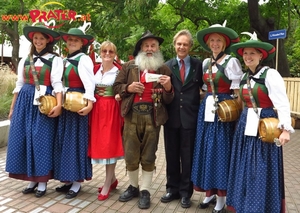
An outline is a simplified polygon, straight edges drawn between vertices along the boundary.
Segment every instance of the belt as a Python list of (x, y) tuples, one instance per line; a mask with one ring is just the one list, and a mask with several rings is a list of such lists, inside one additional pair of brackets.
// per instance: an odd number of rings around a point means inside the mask
[(152, 113), (153, 107), (152, 103), (147, 103), (144, 102), (140, 103), (134, 103), (132, 106), (133, 113), (134, 112), (138, 114), (144, 115)]
[(105, 96), (103, 97), (110, 96), (108, 97), (114, 96), (114, 95), (113, 91), (112, 86), (102, 86), (104, 87), (98, 86), (96, 85), (95, 89), (95, 93), (100, 96)]

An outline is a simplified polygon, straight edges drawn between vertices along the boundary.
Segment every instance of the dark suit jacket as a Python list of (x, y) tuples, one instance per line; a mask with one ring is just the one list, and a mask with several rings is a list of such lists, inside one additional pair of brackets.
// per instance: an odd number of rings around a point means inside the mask
[(200, 91), (202, 87), (203, 83), (202, 76), (203, 76), (202, 67), (202, 62), (198, 59), (190, 57), (191, 61), (191, 65), (189, 73), (183, 85), (180, 76), (179, 71), (179, 67), (176, 58), (174, 58), (166, 62), (166, 65), (171, 69), (172, 73), (171, 79), (174, 90), (174, 98), (172, 102), (167, 105), (168, 116), (169, 118), (166, 123), (164, 127), (179, 128), (181, 124), (185, 129), (192, 129), (196, 128), (197, 122), (198, 111), (200, 103)]

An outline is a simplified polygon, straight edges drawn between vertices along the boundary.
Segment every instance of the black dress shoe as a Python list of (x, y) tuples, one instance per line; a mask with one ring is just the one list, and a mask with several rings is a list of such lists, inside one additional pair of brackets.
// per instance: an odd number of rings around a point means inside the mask
[(35, 194), (36, 197), (39, 198), (43, 196), (43, 194), (44, 196), (46, 192), (46, 188), (44, 191), (37, 190)]
[(35, 190), (35, 189), (38, 185), (38, 183), (37, 183), (33, 186), (35, 187), (30, 188), (26, 188), (22, 190), (22, 193), (25, 194), (33, 193)]
[(55, 190), (58, 192), (68, 192), (72, 186), (72, 184), (67, 185), (65, 184), (62, 186), (58, 187), (57, 186)]
[(221, 210), (217, 210), (213, 209), (212, 213), (226, 213), (227, 212), (225, 208), (225, 204)]
[(139, 188), (135, 187), (131, 185), (130, 185), (126, 190), (124, 193), (119, 196), (119, 201), (124, 202), (126, 202), (134, 198), (134, 197), (138, 197), (139, 195)]
[(203, 202), (199, 204), (199, 208), (202, 209), (208, 208), (210, 204), (216, 204), (216, 196), (215, 196), (207, 203), (205, 203)]
[(140, 199), (139, 197), (138, 207), (141, 209), (146, 209), (150, 208), (150, 194), (148, 190), (142, 190), (140, 193)]
[(71, 199), (77, 196), (80, 191), (81, 187), (80, 187), (78, 191), (76, 192), (72, 190), (69, 190), (65, 197), (67, 199)]
[(181, 207), (184, 208), (189, 208), (191, 206), (191, 202), (189, 197), (182, 197), (181, 200)]
[(168, 192), (166, 194), (162, 196), (160, 200), (162, 201), (160, 202), (167, 203), (180, 198), (180, 195), (178, 193), (174, 193)]

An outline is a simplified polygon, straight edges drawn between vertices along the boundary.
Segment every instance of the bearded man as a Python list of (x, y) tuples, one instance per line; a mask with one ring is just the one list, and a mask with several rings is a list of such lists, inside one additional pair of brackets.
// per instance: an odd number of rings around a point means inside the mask
[[(117, 77), (113, 87), (115, 94), (119, 94), (122, 100), (121, 109), (122, 116), (124, 117), (123, 143), (124, 147), (126, 168), (129, 176), (130, 185), (124, 193), (119, 196), (119, 201), (126, 202), (135, 197), (140, 197), (138, 205), (140, 209), (148, 209), (150, 206), (150, 186), (152, 181), (153, 173), (155, 166), (156, 153), (158, 144), (160, 128), (165, 123), (168, 118), (165, 105), (170, 103), (173, 99), (174, 95), (170, 78), (171, 74), (171, 70), (164, 64), (164, 60), (159, 47), (164, 40), (160, 37), (153, 35), (150, 31), (146, 31), (136, 43), (133, 55), (135, 59), (128, 62), (123, 65), (121, 70)], [(139, 165), (141, 165), (142, 171), (140, 187), (139, 184)]]

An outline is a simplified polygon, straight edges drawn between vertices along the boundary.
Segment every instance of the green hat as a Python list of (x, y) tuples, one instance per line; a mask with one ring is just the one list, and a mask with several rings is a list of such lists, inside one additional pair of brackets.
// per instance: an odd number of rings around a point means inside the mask
[(244, 32), (240, 34), (246, 34), (250, 36), (251, 37), (250, 40), (232, 45), (230, 49), (233, 52), (237, 55), (243, 56), (243, 49), (247, 47), (252, 48), (254, 48), (258, 50), (263, 54), (262, 59), (263, 60), (267, 61), (272, 59), (274, 57), (276, 48), (271, 44), (266, 42), (259, 41), (255, 32), (252, 34), (248, 32)]
[(90, 35), (85, 34), (81, 29), (77, 28), (72, 28), (70, 29), (69, 29), (68, 33), (60, 32), (62, 39), (66, 42), (68, 38), (68, 36), (75, 36), (81, 38), (83, 42), (83, 47), (88, 46), (94, 41), (94, 37)]
[(26, 25), (25, 27), (24, 25), (23, 32), (24, 36), (31, 42), (32, 42), (34, 33), (39, 32), (47, 35), (48, 37), (49, 35), (50, 43), (53, 45), (60, 40), (60, 34), (57, 32), (48, 28), (44, 25), (40, 25), (32, 26)]
[(229, 47), (233, 44), (239, 42), (239, 40), (240, 40), (238, 35), (233, 29), (226, 27), (225, 28), (226, 22), (226, 21), (222, 24), (224, 25), (216, 24), (215, 24), (211, 26), (208, 28), (198, 31), (196, 35), (198, 41), (203, 48), (209, 52), (211, 52), (211, 50), (207, 45), (206, 43), (210, 35), (214, 33), (217, 33), (221, 35), (225, 38), (226, 43), (225, 52), (227, 52), (229, 51)]
[(157, 40), (159, 43), (160, 46), (163, 43), (164, 39), (160, 37), (153, 35), (148, 29), (141, 37), (137, 42), (135, 46), (135, 48), (133, 54), (134, 57), (137, 56), (139, 51), (140, 51), (142, 42), (147, 39), (149, 38), (153, 38)]

